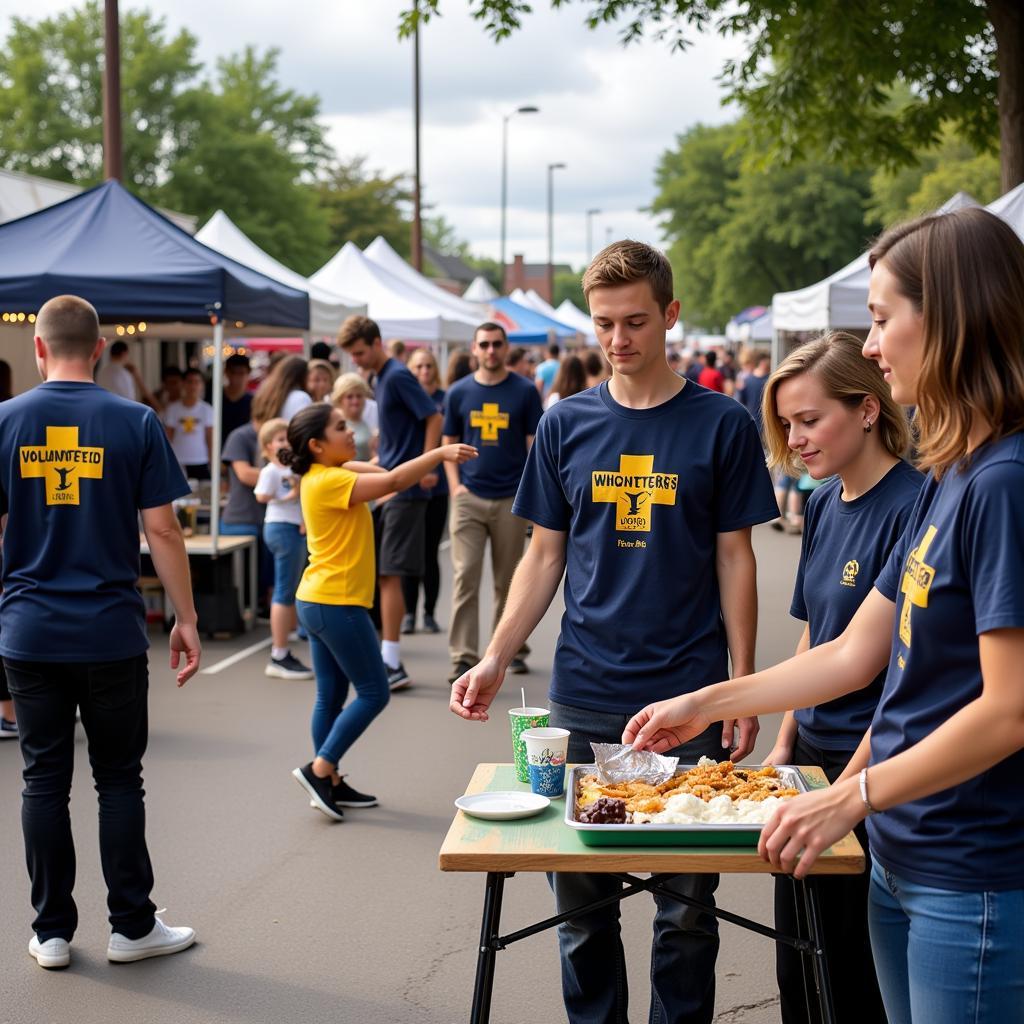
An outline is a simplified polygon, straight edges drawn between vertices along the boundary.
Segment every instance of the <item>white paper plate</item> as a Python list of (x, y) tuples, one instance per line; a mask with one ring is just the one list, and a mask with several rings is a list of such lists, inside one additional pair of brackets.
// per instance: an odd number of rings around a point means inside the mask
[(465, 795), (455, 800), (455, 805), (465, 813), (475, 817), (491, 820), (507, 820), (527, 817), (538, 813), (549, 806), (551, 800), (547, 797), (529, 792), (507, 791), (493, 791), (470, 795)]

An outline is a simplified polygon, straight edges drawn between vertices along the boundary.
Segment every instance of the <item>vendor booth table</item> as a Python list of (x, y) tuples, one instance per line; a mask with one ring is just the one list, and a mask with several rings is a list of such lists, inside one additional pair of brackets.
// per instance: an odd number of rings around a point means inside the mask
[[(852, 833), (819, 856), (807, 881), (794, 881), (797, 898), (805, 904), (811, 934), (807, 937), (783, 935), (772, 928), (678, 894), (663, 887), (676, 875), (697, 873), (749, 873), (771, 875), (772, 867), (758, 856), (755, 847), (721, 846), (584, 846), (576, 832), (564, 824), (565, 803), (560, 798), (534, 817), (504, 821), (479, 820), (458, 812), (440, 850), (439, 866), (442, 871), (486, 873), (486, 882), (476, 976), (470, 1020), (474, 1024), (489, 1022), (496, 953), (510, 944), (555, 926), (563, 921), (644, 891), (687, 902), (727, 921), (797, 948), (811, 964), (823, 1021), (828, 1024), (835, 1020), (824, 950), (815, 876), (862, 873), (865, 863), (863, 850)], [(619, 895), (551, 918), (502, 937), (499, 930), (505, 880), (520, 872), (560, 872), (604, 872), (622, 879), (624, 887)], [(526, 790), (517, 780), (513, 764), (479, 764), (466, 791), (467, 795), (493, 790)], [(819, 767), (801, 767), (810, 788), (824, 788), (828, 784)], [(637, 878), (636, 873), (652, 873), (650, 878)]]

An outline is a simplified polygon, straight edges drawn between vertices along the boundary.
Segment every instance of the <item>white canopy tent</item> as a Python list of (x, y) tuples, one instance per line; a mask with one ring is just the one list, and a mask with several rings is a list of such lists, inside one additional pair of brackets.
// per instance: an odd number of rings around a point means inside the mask
[(463, 299), (470, 302), (484, 305), (500, 295), (483, 275), (477, 275), (463, 293)]
[(597, 341), (593, 323), (589, 315), (583, 312), (569, 299), (565, 299), (553, 312), (554, 318), (567, 325), (574, 328), (584, 336), (585, 341), (588, 346), (597, 346)]
[[(772, 300), (773, 330), (798, 332), (822, 330), (828, 328), (869, 329), (871, 321), (866, 305), (869, 276), (868, 255), (865, 251), (848, 264), (820, 282), (799, 290), (775, 294)], [(957, 192), (936, 212), (943, 213), (970, 206), (978, 206), (977, 201), (964, 192)]]
[(461, 316), (441, 307), (369, 258), (353, 243), (349, 242), (326, 264), (309, 279), (312, 284), (332, 290), (343, 287), (358, 294), (366, 302), (368, 315), (376, 321), (384, 337), (395, 337), (410, 341), (435, 343), (471, 341), (479, 316)]
[(475, 325), (483, 319), (486, 310), (440, 287), (405, 261), (382, 236), (378, 236), (364, 250), (364, 255), (426, 300), (431, 306), (462, 319), (472, 320)]
[(1024, 241), (1024, 182), (989, 204), (986, 209), (998, 216), (1012, 226), (1017, 233)]
[(284, 284), (308, 292), (310, 299), (310, 334), (335, 337), (343, 320), (351, 314), (366, 314), (366, 304), (337, 291), (313, 284), (306, 278), (282, 264), (264, 251), (233, 223), (223, 211), (218, 210), (195, 236), (196, 240), (242, 264)]

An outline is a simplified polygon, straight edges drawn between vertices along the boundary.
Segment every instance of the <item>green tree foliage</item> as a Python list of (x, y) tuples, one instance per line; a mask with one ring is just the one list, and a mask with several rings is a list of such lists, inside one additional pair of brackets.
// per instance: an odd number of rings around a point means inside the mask
[(676, 146), (662, 155), (656, 174), (658, 192), (651, 211), (661, 214), (685, 322), (721, 328), (732, 315), (748, 305), (769, 303), (774, 292), (798, 288), (833, 272), (852, 258), (878, 226), (865, 223), (865, 209), (870, 197), (870, 177), (867, 171), (837, 167), (822, 160), (762, 168), (743, 141), (751, 135), (745, 123), (716, 127), (698, 126), (677, 138)]
[[(0, 48), (0, 166), (91, 187), (103, 179), (102, 118), (103, 12), (99, 0), (89, 0), (80, 8), (34, 22), (14, 17), (8, 36)], [(179, 146), (178, 127), (183, 122), (191, 88), (200, 69), (195, 59), (196, 37), (184, 30), (168, 40), (165, 21), (144, 11), (127, 11), (121, 17), (123, 142), (126, 179), (145, 199), (155, 199), (168, 172), (169, 159)]]
[[(1024, 24), (1018, 0), (941, 0), (860, 0), (855, 4), (837, 2), (798, 3), (788, 0), (640, 0), (585, 0), (587, 24), (620, 23), (626, 43), (652, 33), (682, 51), (703, 31), (744, 37), (750, 46), (746, 57), (724, 65), (722, 78), (730, 97), (748, 114), (767, 163), (824, 153), (829, 160), (841, 161), (847, 152), (870, 152), (874, 161), (892, 168), (915, 162), (917, 150), (937, 144), (942, 127), (948, 123), (979, 152), (1001, 145), (1003, 190), (1024, 180)], [(526, 0), (469, 0), (470, 11), (499, 40), (518, 28), (532, 7)], [(417, 21), (440, 13), (441, 0), (416, 0), (402, 16), (399, 31), (408, 33)], [(892, 92), (909, 87), (913, 101), (893, 112), (888, 102)], [(550, 0), (552, 8), (568, 7), (575, 0)]]
[(565, 299), (569, 299), (577, 308), (584, 312), (588, 311), (588, 305), (584, 296), (582, 285), (583, 270), (569, 272), (563, 271), (555, 273), (553, 284), (553, 300), (551, 304), (557, 308)]
[(316, 187), (316, 194), (322, 216), (326, 217), (329, 247), (332, 253), (350, 240), (362, 249), (381, 234), (403, 258), (409, 259), (411, 242), (407, 209), (412, 197), (405, 175), (385, 176), (379, 172), (366, 169), (366, 157), (358, 157), (335, 163)]
[(169, 166), (169, 179), (160, 194), (165, 205), (191, 212), (204, 221), (221, 207), (258, 245), (301, 273), (310, 274), (325, 261), (330, 236), (318, 205), (312, 178), (331, 155), (318, 119), (319, 99), (301, 96), (280, 86), (276, 79), (277, 50), (259, 54), (249, 46), (241, 54), (218, 60), (215, 80), (189, 93), (181, 143)]

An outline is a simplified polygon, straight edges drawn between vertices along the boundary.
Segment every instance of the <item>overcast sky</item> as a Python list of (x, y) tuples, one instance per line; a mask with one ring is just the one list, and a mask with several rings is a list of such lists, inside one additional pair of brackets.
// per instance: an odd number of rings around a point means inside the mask
[[(497, 257), (500, 246), (501, 117), (525, 103), (540, 107), (540, 114), (515, 116), (509, 126), (508, 256), (521, 251), (531, 262), (546, 260), (546, 165), (565, 162), (567, 169), (555, 172), (555, 259), (577, 265), (586, 262), (586, 209), (602, 209), (593, 219), (595, 250), (610, 236), (662, 242), (657, 221), (639, 210), (653, 200), (656, 161), (678, 134), (698, 122), (720, 123), (736, 116), (721, 104), (722, 91), (715, 79), (726, 59), (741, 54), (742, 43), (708, 34), (683, 54), (670, 52), (666, 43), (646, 41), (623, 48), (613, 26), (591, 31), (582, 24), (587, 5), (580, 2), (554, 13), (540, 0), (519, 33), (497, 45), (469, 15), (466, 0), (443, 0), (444, 15), (421, 30), (422, 108), (422, 172), (425, 201), (450, 221), (478, 254)], [(283, 4), (252, 5), (240, 16), (238, 6), (204, 0), (149, 0), (144, 5), (121, 0), (122, 11), (139, 5), (165, 17), (171, 31), (187, 26), (200, 40), (200, 56), (206, 64), (247, 44), (281, 47), (280, 78), (284, 85), (319, 96), (332, 143), (341, 156), (367, 155), (370, 166), (391, 173), (412, 171), (412, 43), (397, 40), (397, 16), (410, 0), (291, 0)], [(0, 0), (0, 30), (6, 35), (11, 15), (35, 19), (75, 6), (65, 0)]]

